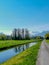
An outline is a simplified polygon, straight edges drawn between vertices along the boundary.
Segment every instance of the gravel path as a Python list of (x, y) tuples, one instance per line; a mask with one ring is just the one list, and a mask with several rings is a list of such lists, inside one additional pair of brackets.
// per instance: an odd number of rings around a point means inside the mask
[(46, 40), (44, 40), (41, 45), (38, 55), (38, 57), (36, 65), (49, 65), (49, 45), (44, 41)]

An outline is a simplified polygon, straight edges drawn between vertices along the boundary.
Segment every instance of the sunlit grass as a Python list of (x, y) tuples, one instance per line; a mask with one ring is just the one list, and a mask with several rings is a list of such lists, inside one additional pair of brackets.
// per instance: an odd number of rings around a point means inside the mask
[(10, 48), (15, 46), (18, 45), (29, 43), (36, 41), (38, 40), (32, 40), (34, 39), (30, 40), (6, 40), (0, 41), (0, 50), (2, 50)]
[(49, 40), (47, 40), (46, 41), (49, 45)]

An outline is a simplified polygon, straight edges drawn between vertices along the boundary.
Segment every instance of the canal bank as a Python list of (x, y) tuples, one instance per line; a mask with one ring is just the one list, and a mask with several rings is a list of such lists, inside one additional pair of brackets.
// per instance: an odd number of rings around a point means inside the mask
[(39, 42), (36, 42), (39, 44), (36, 44), (33, 46), (29, 48), (23, 52), (14, 57), (0, 65), (36, 65), (37, 56), (39, 48), (40, 48), (41, 42), (40, 40)]
[(6, 40), (2, 41), (4, 40), (0, 41), (0, 51), (1, 51), (11, 48), (16, 47), (16, 46), (25, 44), (37, 41), (38, 40), (32, 40), (34, 39), (30, 40)]

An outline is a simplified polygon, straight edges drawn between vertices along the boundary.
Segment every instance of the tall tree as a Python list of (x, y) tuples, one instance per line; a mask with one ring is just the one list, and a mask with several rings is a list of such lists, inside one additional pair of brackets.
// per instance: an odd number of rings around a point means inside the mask
[(29, 31), (26, 29), (25, 30), (25, 39), (30, 39)]
[(26, 38), (25, 37), (25, 31), (26, 30), (22, 29), (22, 39)]
[(17, 29), (14, 29), (12, 33), (12, 39), (16, 40), (17, 38), (17, 32), (18, 34)]

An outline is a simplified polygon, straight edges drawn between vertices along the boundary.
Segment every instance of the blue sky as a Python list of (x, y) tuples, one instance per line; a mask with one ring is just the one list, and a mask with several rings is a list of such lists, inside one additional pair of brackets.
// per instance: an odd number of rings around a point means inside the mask
[(0, 32), (3, 32), (7, 34), (10, 34), (11, 32), (14, 28), (27, 28), (32, 31), (42, 31), (46, 30), (44, 31), (49, 30), (49, 0), (0, 0)]

